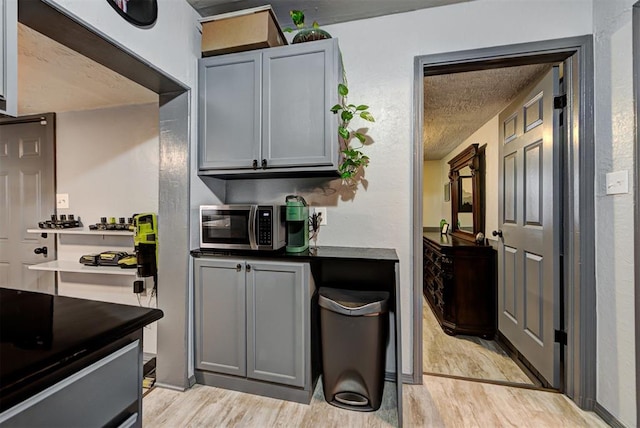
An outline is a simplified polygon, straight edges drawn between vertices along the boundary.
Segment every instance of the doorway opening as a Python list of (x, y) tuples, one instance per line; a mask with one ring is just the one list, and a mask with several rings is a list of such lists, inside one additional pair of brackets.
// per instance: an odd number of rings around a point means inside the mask
[[(413, 259), (414, 263), (413, 352), (414, 382), (421, 384), (423, 344), (422, 340), (423, 286), (423, 214), (422, 197), (423, 191), (424, 151), (422, 130), (425, 123), (425, 76), (432, 76), (537, 64), (565, 63), (567, 107), (564, 119), (567, 124), (567, 139), (562, 158), (563, 184), (556, 207), (564, 210), (563, 221), (552, 231), (562, 244), (563, 261), (558, 274), (564, 286), (563, 311), (565, 318), (557, 338), (562, 341), (562, 331), (568, 332), (566, 344), (557, 343), (553, 346), (564, 352), (564, 363), (558, 376), (560, 389), (582, 408), (591, 409), (595, 401), (595, 339), (587, 333), (595, 330), (595, 275), (593, 270), (594, 260), (593, 155), (592, 86), (593, 88), (591, 37), (574, 38), (424, 56), (415, 58), (415, 111), (413, 182)], [(559, 318), (561, 312), (559, 306), (555, 316)], [(491, 232), (488, 225), (483, 233)], [(559, 320), (551, 320), (557, 325)], [(498, 273), (503, 266), (498, 266)]]
[[(158, 217), (163, 220), (159, 225), (158, 235), (163, 243), (171, 241), (172, 245), (159, 245), (158, 254), (159, 276), (157, 302), (164, 312), (164, 318), (158, 322), (157, 366), (156, 371), (157, 384), (184, 390), (189, 386), (188, 329), (188, 283), (189, 271), (187, 254), (189, 250), (189, 192), (190, 88), (184, 85), (119, 43), (54, 3), (43, 0), (18, 2), (18, 21), (33, 30), (155, 93), (156, 125), (159, 130), (158, 172)], [(174, 258), (175, 254), (185, 254), (185, 258)]]

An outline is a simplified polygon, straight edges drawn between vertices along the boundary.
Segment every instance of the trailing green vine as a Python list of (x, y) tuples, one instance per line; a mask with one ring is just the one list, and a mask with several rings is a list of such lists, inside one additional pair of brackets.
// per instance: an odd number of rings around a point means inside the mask
[[(334, 114), (340, 114), (340, 121), (338, 129), (341, 151), (344, 157), (340, 163), (338, 170), (342, 179), (348, 181), (353, 179), (361, 168), (365, 168), (369, 163), (370, 158), (362, 152), (366, 138), (366, 134), (350, 128), (350, 124), (352, 119), (359, 117), (369, 122), (375, 122), (374, 118), (369, 111), (369, 106), (363, 104), (357, 105), (348, 103), (347, 97), (349, 93), (346, 76), (343, 70), (343, 79), (344, 83), (340, 83), (337, 88), (340, 102), (332, 107), (331, 110)], [(355, 147), (351, 144), (354, 139), (360, 143), (360, 147)]]

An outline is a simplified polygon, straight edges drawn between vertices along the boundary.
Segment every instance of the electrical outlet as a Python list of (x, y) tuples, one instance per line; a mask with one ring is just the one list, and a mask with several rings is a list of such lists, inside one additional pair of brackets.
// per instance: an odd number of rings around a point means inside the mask
[(321, 214), (321, 220), (320, 225), (327, 225), (327, 211), (326, 207), (316, 207), (315, 209), (315, 213), (317, 214)]
[(56, 205), (58, 209), (68, 209), (69, 207), (69, 195), (67, 194), (56, 194)]

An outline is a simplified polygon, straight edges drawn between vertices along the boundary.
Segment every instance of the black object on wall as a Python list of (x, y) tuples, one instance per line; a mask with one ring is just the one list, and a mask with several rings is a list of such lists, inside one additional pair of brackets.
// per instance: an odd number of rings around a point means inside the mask
[(108, 3), (126, 20), (134, 25), (141, 27), (151, 27), (157, 20), (158, 11), (157, 0), (107, 0)]

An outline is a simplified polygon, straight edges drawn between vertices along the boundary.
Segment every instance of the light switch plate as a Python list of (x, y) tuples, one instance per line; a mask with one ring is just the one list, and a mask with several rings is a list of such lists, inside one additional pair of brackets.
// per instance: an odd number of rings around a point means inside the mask
[(606, 178), (605, 182), (606, 186), (606, 195), (621, 194), (625, 194), (629, 192), (628, 173), (627, 169), (620, 171), (612, 172), (606, 174)]
[(60, 209), (68, 209), (69, 207), (69, 195), (67, 194), (56, 194), (57, 208)]

